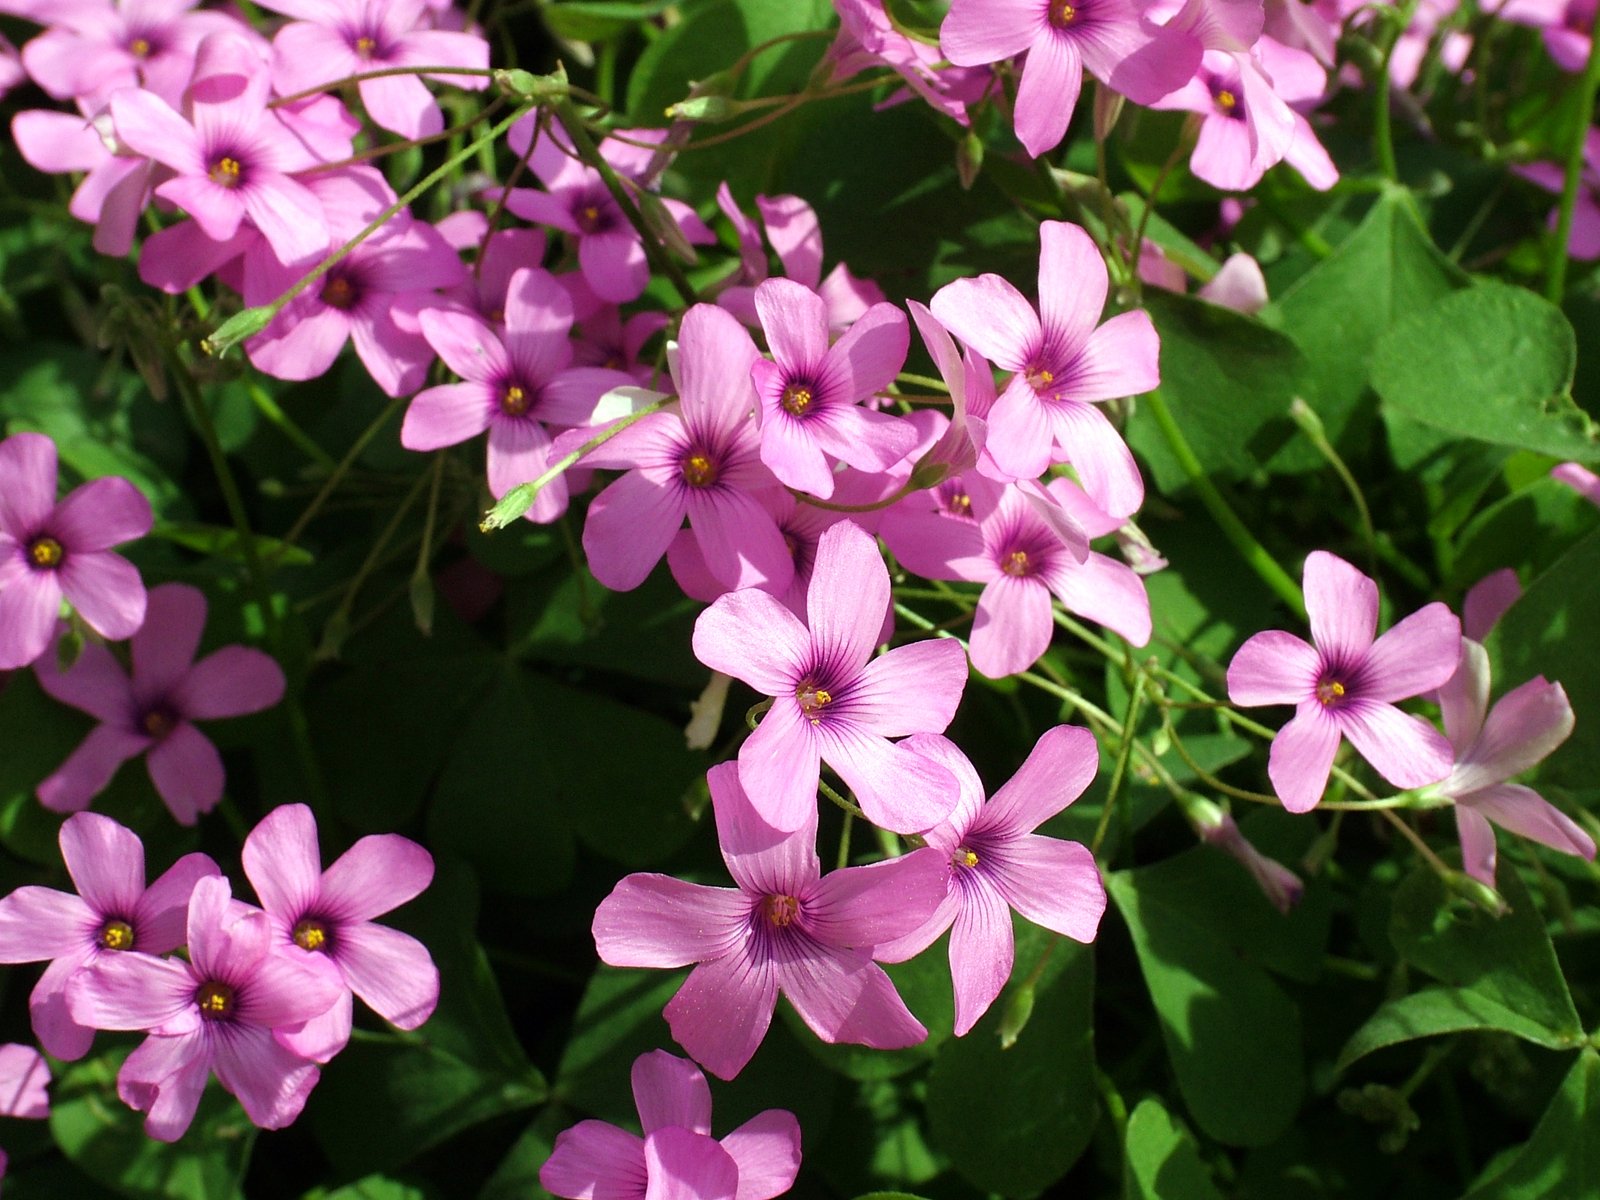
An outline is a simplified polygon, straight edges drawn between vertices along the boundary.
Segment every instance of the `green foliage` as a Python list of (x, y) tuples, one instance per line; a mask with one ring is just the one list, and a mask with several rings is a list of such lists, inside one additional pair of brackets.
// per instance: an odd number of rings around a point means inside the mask
[(1128, 1118), (1126, 1137), (1127, 1172), (1125, 1176), (1124, 1200), (1222, 1200), (1220, 1195), (1187, 1129), (1156, 1099), (1148, 1098), (1140, 1102)]

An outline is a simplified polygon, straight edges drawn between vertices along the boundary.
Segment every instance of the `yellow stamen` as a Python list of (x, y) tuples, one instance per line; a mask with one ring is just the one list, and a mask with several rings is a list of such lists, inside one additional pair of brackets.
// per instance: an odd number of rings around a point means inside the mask
[(128, 923), (117, 919), (111, 919), (103, 926), (97, 939), (100, 946), (105, 949), (117, 951), (125, 951), (132, 948), (134, 941), (134, 931)]
[(709, 486), (716, 481), (718, 474), (715, 464), (704, 451), (695, 451), (681, 463), (682, 478), (691, 486), (701, 488)]
[(798, 916), (799, 903), (796, 897), (785, 895), (768, 895), (763, 902), (764, 915), (773, 926), (783, 928), (792, 923)]
[(242, 167), (238, 160), (230, 156), (224, 156), (213, 166), (209, 174), (212, 180), (225, 187), (233, 187), (239, 183)]
[(796, 689), (796, 696), (804, 715), (814, 724), (820, 723), (820, 718), (817, 714), (834, 700), (830, 692), (808, 681)]
[(800, 416), (807, 412), (813, 401), (813, 394), (810, 388), (803, 384), (793, 383), (786, 386), (780, 398), (780, 406), (791, 415)]
[(170, 733), (176, 723), (174, 716), (169, 711), (159, 708), (151, 710), (144, 715), (141, 724), (147, 735), (153, 738), (160, 739)]
[(1232, 91), (1223, 89), (1216, 94), (1216, 104), (1225, 112), (1230, 112), (1234, 110), (1238, 102), (1237, 98)]
[(508, 415), (515, 416), (520, 416), (525, 414), (531, 406), (532, 400), (520, 386), (512, 385), (506, 388), (501, 399), (502, 411)]
[(1003, 572), (1014, 577), (1022, 577), (1028, 575), (1030, 568), (1029, 556), (1026, 551), (1018, 549), (1010, 552), (1003, 558), (1000, 565)]
[(960, 847), (957, 851), (952, 860), (955, 866), (963, 868), (973, 868), (978, 865), (979, 859), (975, 851), (965, 847)]
[(970, 516), (972, 505), (970, 495), (966, 493), (958, 493), (950, 497), (948, 504), (951, 514), (961, 516)]
[(139, 59), (145, 59), (150, 53), (152, 48), (150, 42), (142, 36), (130, 42), (127, 48), (130, 54)]
[(372, 37), (362, 36), (356, 40), (355, 51), (362, 59), (370, 59), (376, 50), (376, 42)]
[(1316, 690), (1317, 697), (1324, 706), (1328, 706), (1346, 694), (1346, 687), (1337, 680), (1330, 680), (1318, 684)]
[(1027, 383), (1037, 392), (1043, 392), (1049, 389), (1053, 384), (1055, 376), (1052, 371), (1041, 366), (1037, 366), (1024, 369), (1024, 377)]
[(42, 569), (58, 567), (64, 555), (64, 549), (58, 541), (46, 536), (35, 539), (28, 548), (28, 556), (33, 565)]
[(326, 928), (318, 921), (310, 918), (299, 921), (293, 928), (292, 935), (294, 943), (302, 949), (309, 951), (325, 950), (328, 939)]
[(202, 985), (196, 994), (196, 1003), (203, 1017), (213, 1020), (228, 1016), (232, 1012), (235, 998), (233, 989), (225, 983), (213, 980)]
[(1052, 0), (1048, 13), (1048, 18), (1051, 24), (1057, 28), (1064, 28), (1073, 23), (1078, 15), (1078, 8), (1068, 0)]

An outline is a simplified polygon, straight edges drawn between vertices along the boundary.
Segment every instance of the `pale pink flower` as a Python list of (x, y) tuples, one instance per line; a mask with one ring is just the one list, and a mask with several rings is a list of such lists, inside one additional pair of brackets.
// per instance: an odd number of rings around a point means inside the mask
[(1238, 651), (1227, 669), (1229, 699), (1240, 706), (1295, 704), (1296, 716), (1274, 737), (1269, 758), (1269, 776), (1286, 809), (1300, 814), (1320, 802), (1341, 737), (1348, 737), (1362, 755), (1391, 785), (1411, 789), (1438, 782), (1451, 772), (1451, 744), (1429, 723), (1396, 707), (1394, 702), (1438, 688), (1455, 672), (1461, 649), (1460, 621), (1437, 601), (1411, 614), (1375, 640), (1379, 608), (1377, 584), (1341, 558), (1322, 550), (1307, 557), (1304, 572), (1305, 599), (1315, 646), (1283, 630), (1255, 633)]
[(0, 441), (0, 670), (24, 667), (38, 659), (48, 645), (64, 598), (92, 630), (113, 641), (131, 636), (145, 618), (146, 591), (136, 568), (109, 548), (147, 534), (154, 519), (148, 501), (127, 479), (106, 476), (83, 484), (56, 503), (57, 459), (54, 441), (42, 434), (23, 432)]
[(229, 645), (194, 663), (206, 617), (206, 599), (197, 588), (173, 582), (150, 590), (148, 615), (131, 641), (132, 678), (104, 645), (87, 644), (72, 667), (63, 673), (53, 654), (39, 658), (34, 670), (44, 690), (60, 701), (87, 712), (101, 721), (58, 769), (37, 786), (39, 801), (55, 812), (82, 810), (108, 783), (123, 762), (144, 752), (151, 781), (179, 824), (192, 825), (221, 799), (225, 778), (219, 751), (192, 722), (238, 716), (276, 705), (286, 688), (282, 670), (270, 656), (253, 648)]
[(821, 536), (807, 597), (807, 621), (803, 623), (773, 595), (751, 587), (723, 595), (697, 619), (693, 641), (696, 657), (705, 665), (746, 682), (774, 702), (739, 752), (740, 781), (765, 820), (782, 830), (797, 830), (814, 819), (820, 764), (825, 761), (853, 791), (868, 819), (885, 828), (912, 833), (931, 827), (948, 814), (956, 799), (954, 780), (945, 771), (888, 739), (944, 731), (953, 717), (966, 681), (965, 654), (951, 638), (916, 641), (873, 659), (890, 602), (889, 576), (874, 538), (847, 520), (831, 527)]
[(206, 854), (186, 854), (146, 889), (144, 849), (137, 835), (101, 814), (80, 813), (68, 818), (59, 829), (59, 842), (68, 873), (78, 890), (77, 895), (39, 886), (23, 886), (0, 900), (0, 963), (51, 961), (32, 993), (29, 1006), (35, 1035), (50, 1054), (68, 1060), (80, 1058), (91, 1048), (94, 1030), (72, 1019), (66, 1003), (66, 983), (79, 968), (104, 956), (133, 951), (158, 956), (182, 945), (189, 898), (199, 878), (220, 873), (216, 865)]
[(1600, 475), (1575, 462), (1566, 462), (1551, 468), (1550, 476), (1570, 487), (1592, 503), (1600, 507)]
[(1093, 941), (1106, 905), (1106, 893), (1093, 856), (1082, 844), (1035, 834), (1033, 830), (1077, 800), (1095, 776), (1099, 756), (1093, 736), (1087, 729), (1062, 725), (1044, 732), (1018, 771), (989, 800), (971, 763), (954, 744), (941, 736), (917, 735), (906, 744), (951, 772), (958, 781), (960, 799), (949, 817), (924, 835), (929, 847), (937, 851), (946, 876), (943, 900), (926, 923), (908, 935), (878, 948), (881, 960), (898, 963), (919, 954), (950, 928), (949, 958), (956, 1002), (954, 1033), (966, 1035), (989, 1008), (1011, 975), (1014, 956), (1011, 910), (1051, 931), (1085, 943)]
[(551, 1194), (576, 1200), (636, 1200), (673, 1195), (698, 1200), (772, 1200), (790, 1189), (800, 1165), (800, 1127), (791, 1112), (773, 1109), (763, 1111), (721, 1139), (711, 1138), (711, 1095), (704, 1075), (691, 1063), (660, 1049), (638, 1056), (632, 1067), (632, 1084), (643, 1137), (598, 1120), (586, 1120), (558, 1134), (551, 1154), (539, 1172), (541, 1185)]
[(717, 1077), (732, 1080), (749, 1061), (765, 1035), (781, 990), (811, 1030), (821, 1039), (895, 1050), (922, 1042), (927, 1031), (906, 1008), (886, 974), (873, 962), (874, 947), (904, 935), (924, 922), (942, 897), (944, 866), (938, 851), (927, 848), (884, 862), (822, 874), (815, 848), (815, 815), (787, 834), (766, 824), (741, 785), (737, 766), (722, 762), (708, 773), (721, 850), (736, 889), (710, 887), (659, 874), (636, 873), (623, 879), (597, 909), (592, 927), (600, 959), (614, 966), (668, 968), (698, 965), (662, 1012), (679, 1044)]
[(73, 974), (66, 992), (72, 1019), (100, 1030), (146, 1031), (151, 1035), (127, 1057), (118, 1075), (118, 1094), (130, 1107), (148, 1114), (143, 1128), (153, 1138), (169, 1142), (179, 1139), (191, 1123), (208, 1078), (213, 1071), (224, 1088), (238, 1098), (251, 1122), (263, 1128), (279, 1129), (295, 1121), (320, 1074), (315, 1064), (281, 1044), (276, 1031), (301, 1025), (329, 1009), (341, 990), (327, 975), (274, 952), (272, 924), (266, 914), (232, 902), (227, 878), (208, 875), (195, 885), (187, 913), (187, 960), (135, 954), (103, 955)]
[[(16, 1043), (0, 1044), (0, 1116), (25, 1119), (45, 1119), (49, 1114), (49, 1098), (46, 1090), (51, 1078), (49, 1067), (41, 1054), (33, 1047)], [(0, 1151), (0, 1173), (4, 1173), (4, 1155)]]

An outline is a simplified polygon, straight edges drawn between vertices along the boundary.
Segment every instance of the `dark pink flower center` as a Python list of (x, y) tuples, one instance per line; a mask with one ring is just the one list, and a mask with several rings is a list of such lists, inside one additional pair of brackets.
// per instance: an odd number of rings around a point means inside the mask
[(506, 416), (519, 417), (525, 416), (537, 401), (538, 396), (537, 389), (525, 388), (520, 384), (512, 382), (506, 385), (501, 393), (500, 400), (500, 409)]
[(1345, 683), (1335, 678), (1328, 677), (1318, 682), (1315, 689), (1316, 697), (1323, 706), (1336, 708), (1344, 704), (1349, 690)]
[(830, 691), (820, 685), (813, 679), (808, 678), (796, 688), (796, 698), (805, 717), (813, 724), (820, 724), (822, 710), (835, 701)]
[(571, 215), (580, 232), (587, 235), (605, 232), (615, 225), (614, 203), (609, 195), (601, 191), (589, 191), (578, 197), (572, 208)]
[(1065, 29), (1076, 21), (1079, 17), (1082, 0), (1051, 0), (1048, 10), (1048, 19), (1051, 25), (1058, 29)]
[(236, 999), (234, 989), (226, 983), (216, 980), (208, 980), (196, 990), (195, 1002), (199, 1009), (202, 1017), (208, 1020), (221, 1020), (230, 1017), (234, 1010)]
[(59, 567), (64, 557), (64, 549), (60, 542), (48, 536), (39, 536), (29, 543), (27, 552), (30, 563), (35, 567), (42, 570), (49, 570)]
[(1213, 75), (1206, 75), (1205, 80), (1218, 114), (1232, 119), (1241, 120), (1245, 118), (1242, 90), (1239, 80)]
[(330, 934), (324, 922), (314, 917), (308, 917), (297, 922), (292, 931), (292, 939), (297, 946), (306, 951), (329, 951)]
[(812, 407), (815, 397), (814, 389), (808, 381), (792, 381), (786, 385), (780, 397), (780, 406), (792, 416), (803, 417)]
[(239, 159), (230, 154), (222, 154), (214, 161), (209, 170), (209, 177), (213, 182), (230, 189), (239, 186), (242, 180), (243, 167)]
[(785, 928), (794, 922), (799, 914), (800, 904), (796, 896), (771, 894), (765, 897), (762, 902), (763, 914), (771, 925), (777, 928)]
[(1027, 549), (1017, 548), (1000, 555), (1000, 569), (1009, 576), (1021, 578), (1031, 575), (1037, 568), (1037, 564), (1030, 559)]
[(360, 299), (360, 289), (354, 281), (344, 274), (330, 275), (319, 294), (319, 299), (328, 306), (343, 311), (348, 311), (354, 308)]
[(1044, 395), (1055, 392), (1055, 372), (1042, 363), (1036, 362), (1024, 368), (1024, 379), (1037, 394)]
[(717, 462), (708, 450), (698, 446), (691, 449), (680, 461), (680, 472), (684, 481), (692, 487), (699, 488), (708, 488), (715, 484), (719, 476), (720, 472)]
[(146, 710), (139, 722), (139, 726), (146, 735), (159, 741), (172, 732), (178, 722), (178, 715), (166, 704), (157, 704)]
[(952, 865), (959, 869), (971, 869), (977, 867), (979, 862), (979, 856), (975, 850), (965, 845), (957, 847), (952, 856)]
[(126, 921), (116, 918), (111, 918), (104, 923), (97, 935), (96, 941), (101, 948), (116, 951), (126, 951), (132, 949), (135, 939), (133, 927)]

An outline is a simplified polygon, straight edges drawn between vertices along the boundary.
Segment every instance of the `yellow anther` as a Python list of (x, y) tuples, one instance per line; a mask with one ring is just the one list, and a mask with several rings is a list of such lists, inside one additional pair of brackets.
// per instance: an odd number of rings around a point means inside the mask
[(502, 395), (501, 402), (502, 411), (508, 415), (515, 416), (524, 415), (528, 410), (532, 402), (522, 387), (515, 385), (511, 385), (506, 388)]
[(695, 451), (682, 461), (680, 470), (683, 478), (690, 486), (701, 488), (709, 486), (715, 482), (718, 476), (716, 465), (704, 451)]
[(375, 40), (368, 36), (361, 36), (356, 40), (355, 51), (362, 59), (370, 59), (377, 49)]
[(1317, 698), (1325, 707), (1346, 695), (1346, 687), (1337, 680), (1329, 680), (1318, 684), (1316, 690)]
[(46, 536), (35, 539), (28, 548), (28, 557), (35, 567), (46, 569), (57, 567), (65, 554), (63, 548), (57, 540)]
[(820, 723), (819, 711), (834, 701), (831, 692), (808, 681), (796, 689), (796, 697), (804, 715), (814, 724)]
[(131, 41), (127, 48), (130, 54), (139, 59), (145, 59), (150, 53), (152, 48), (150, 42), (142, 36)]
[(1231, 112), (1236, 108), (1238, 100), (1234, 93), (1225, 89), (1218, 92), (1216, 96), (1216, 104), (1225, 112)]
[(1003, 557), (1000, 564), (1003, 572), (1014, 577), (1022, 577), (1027, 575), (1030, 570), (1029, 556), (1025, 550), (1018, 549), (1010, 552)]
[(106, 950), (123, 951), (131, 949), (134, 943), (134, 931), (128, 923), (117, 919), (111, 919), (103, 926), (97, 938), (98, 944)]
[(952, 861), (955, 866), (965, 868), (973, 868), (978, 865), (979, 859), (975, 851), (968, 848), (963, 847), (958, 849)]
[(1035, 366), (1024, 369), (1024, 377), (1027, 383), (1037, 392), (1043, 392), (1052, 386), (1055, 378), (1054, 373), (1050, 370), (1041, 366)]
[(329, 278), (319, 294), (322, 302), (332, 307), (343, 310), (352, 307), (356, 298), (354, 287), (348, 279), (342, 276), (334, 276)]
[(780, 398), (780, 406), (791, 415), (800, 416), (807, 412), (813, 401), (812, 389), (804, 384), (790, 383), (784, 390)]
[(328, 939), (326, 928), (318, 921), (310, 918), (299, 921), (293, 928), (292, 937), (295, 944), (305, 951), (316, 951), (325, 949)]
[(799, 903), (796, 897), (785, 895), (767, 895), (763, 902), (763, 910), (768, 921), (775, 927), (782, 928), (792, 923), (798, 917)]
[(228, 984), (213, 980), (202, 985), (196, 993), (196, 1003), (203, 1017), (215, 1020), (231, 1014), (234, 1004), (234, 991)]
[(948, 503), (948, 507), (952, 514), (960, 516), (967, 516), (971, 514), (972, 503), (969, 493), (958, 493), (951, 496)]
[(1057, 28), (1064, 28), (1074, 22), (1078, 14), (1078, 8), (1068, 0), (1052, 0), (1048, 12), (1049, 22)]
[(222, 186), (229, 187), (237, 185), (240, 179), (242, 168), (238, 160), (230, 156), (224, 156), (215, 163), (210, 172), (210, 178)]
[(171, 732), (177, 721), (171, 712), (163, 708), (155, 708), (147, 712), (143, 717), (141, 723), (142, 727), (148, 736), (158, 739), (162, 738)]

